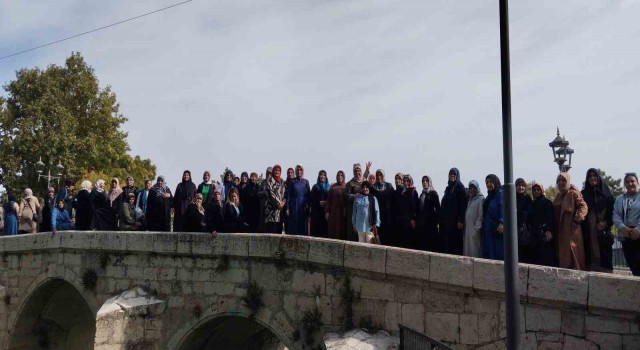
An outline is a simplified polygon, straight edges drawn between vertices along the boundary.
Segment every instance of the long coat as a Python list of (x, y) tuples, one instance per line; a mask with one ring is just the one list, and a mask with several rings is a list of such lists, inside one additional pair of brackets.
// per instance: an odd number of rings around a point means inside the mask
[(482, 249), (482, 256), (487, 259), (504, 260), (504, 233), (497, 233), (497, 227), (504, 222), (503, 193), (501, 189), (497, 189), (494, 196), (489, 195), (485, 200), (487, 203), (486, 210), (483, 214), (482, 235), (481, 239)]
[(462, 255), (463, 247), (463, 230), (457, 228), (457, 223), (464, 223), (467, 203), (467, 197), (465, 189), (463, 184), (459, 182), (446, 188), (441, 204), (439, 233), (441, 241), (441, 251), (444, 253), (455, 254)]
[(21, 200), (19, 207), (20, 211), (18, 216), (19, 220), (19, 224), (18, 231), (25, 231), (28, 233), (37, 233), (37, 222), (33, 220), (33, 214), (36, 213), (40, 216), (40, 206), (38, 200), (33, 196)]
[(463, 249), (463, 255), (471, 257), (482, 257), (481, 242), (481, 235), (483, 216), (483, 206), (484, 196), (481, 194), (478, 195), (470, 199), (467, 206), (465, 217), (465, 231)]
[(94, 189), (91, 193), (91, 199), (93, 210), (93, 222), (94, 228), (98, 231), (114, 231), (118, 229), (117, 224), (117, 218), (114, 211), (110, 208), (109, 200), (106, 192)]
[(343, 182), (342, 184), (334, 183), (331, 187), (328, 194), (325, 212), (329, 214), (329, 217), (327, 225), (327, 234), (328, 238), (339, 239), (346, 240), (346, 232), (347, 223), (345, 217), (346, 206), (345, 201), (346, 186)]
[(147, 211), (146, 215), (147, 221), (147, 227), (149, 231), (153, 231), (170, 232), (170, 211), (172, 198), (170, 195), (168, 198), (164, 196), (165, 193), (172, 194), (169, 188), (165, 186), (163, 188), (155, 185), (150, 190), (147, 202)]
[(392, 231), (394, 226), (393, 221), (394, 220), (393, 213), (393, 208), (394, 190), (392, 185), (387, 182), (382, 182), (380, 183), (375, 183), (371, 188), (371, 193), (376, 199), (378, 203), (380, 212), (380, 218), (381, 224), (378, 232), (382, 244), (396, 246), (394, 238), (398, 234)]
[(260, 220), (260, 199), (258, 195), (259, 189), (259, 185), (252, 182), (248, 182), (245, 186), (240, 189), (240, 195), (241, 201), (244, 211), (244, 215), (246, 222), (249, 226), (252, 232), (260, 232)]
[(581, 194), (573, 185), (566, 193), (559, 193), (554, 202), (554, 209), (556, 221), (557, 243), (557, 251), (559, 262), (559, 267), (580, 270), (585, 270), (585, 256), (583, 239), (581, 226), (580, 222), (584, 220), (587, 214), (588, 210), (587, 206)]
[(320, 202), (325, 200), (325, 207), (328, 196), (328, 191), (326, 192), (315, 183), (311, 190), (310, 199), (311, 214), (310, 235), (317, 237), (327, 237), (327, 221), (325, 217), (325, 208), (321, 206)]
[(268, 180), (266, 188), (266, 198), (264, 214), (265, 212), (265, 223), (279, 223), (283, 222), (283, 218), (282, 211), (278, 206), (279, 202), (285, 200), (286, 184), (284, 180), (278, 182), (273, 177)]
[(80, 190), (77, 195), (75, 199), (76, 218), (75, 229), (78, 230), (93, 230), (93, 215), (94, 217), (93, 208), (90, 192), (87, 190)]
[(307, 207), (309, 203), (310, 187), (308, 180), (304, 178), (296, 178), (290, 183), (286, 197), (286, 205), (289, 213), (288, 220), (288, 234), (301, 235), (308, 235), (308, 220)]
[(187, 206), (194, 200), (196, 193), (196, 187), (194, 183), (190, 181), (184, 181), (177, 185), (175, 193), (173, 200), (174, 216), (173, 229), (174, 232), (179, 232), (184, 230), (184, 226), (183, 222)]
[(422, 242), (418, 238), (415, 233), (415, 229), (411, 227), (411, 221), (415, 221), (417, 219), (417, 215), (420, 205), (420, 201), (417, 192), (414, 188), (407, 188), (400, 194), (399, 210), (401, 214), (399, 224), (400, 224), (401, 244), (402, 247), (413, 249), (423, 249), (425, 248), (420, 246)]

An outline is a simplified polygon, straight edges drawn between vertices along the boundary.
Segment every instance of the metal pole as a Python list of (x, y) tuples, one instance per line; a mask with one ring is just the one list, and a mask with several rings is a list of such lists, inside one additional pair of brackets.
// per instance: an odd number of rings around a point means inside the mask
[(515, 186), (513, 182), (512, 130), (511, 119), (510, 67), (508, 15), (508, 0), (499, 0), (500, 26), (502, 98), (503, 153), (504, 171), (504, 184), (503, 188), (504, 198), (504, 243), (505, 255), (504, 266), (506, 309), (507, 350), (520, 350), (520, 306), (518, 288), (518, 257), (516, 231), (516, 199)]

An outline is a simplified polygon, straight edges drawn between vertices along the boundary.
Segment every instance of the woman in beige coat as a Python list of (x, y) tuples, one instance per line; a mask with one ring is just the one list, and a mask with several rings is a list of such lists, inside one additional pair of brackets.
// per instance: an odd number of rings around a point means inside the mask
[[(41, 211), (40, 206), (38, 200), (34, 197), (31, 189), (27, 188), (24, 192), (24, 196), (20, 203), (19, 208), (19, 224), (18, 231), (20, 234), (31, 233), (37, 233), (37, 222), (40, 218)], [(34, 220), (34, 212), (36, 215), (36, 220)]]
[(559, 260), (559, 267), (564, 268), (580, 270), (585, 270), (585, 255), (581, 223), (586, 217), (588, 210), (587, 206), (579, 190), (571, 184), (569, 173), (562, 172), (558, 175), (556, 184), (559, 192), (554, 202), (554, 207), (557, 229), (557, 252)]

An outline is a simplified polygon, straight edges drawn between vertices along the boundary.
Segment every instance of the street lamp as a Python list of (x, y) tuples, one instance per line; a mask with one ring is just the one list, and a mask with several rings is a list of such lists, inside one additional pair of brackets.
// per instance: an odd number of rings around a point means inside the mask
[(42, 161), (40, 156), (39, 161), (35, 164), (36, 168), (36, 170), (38, 173), (38, 179), (43, 178), (47, 179), (47, 188), (51, 186), (50, 185), (51, 180), (57, 180), (59, 184), (59, 179), (60, 179), (63, 173), (64, 168), (61, 164), (60, 159), (56, 167), (57, 176), (52, 176), (51, 174), (51, 170), (49, 167), (47, 175), (42, 175), (43, 172), (46, 166)]
[[(557, 127), (557, 136), (549, 145), (552, 149), (554, 160), (558, 165), (560, 172), (568, 172), (571, 167), (572, 155), (575, 151), (569, 147), (569, 142), (562, 136), (560, 136), (559, 129)], [(568, 162), (566, 165), (567, 159), (568, 155)]]

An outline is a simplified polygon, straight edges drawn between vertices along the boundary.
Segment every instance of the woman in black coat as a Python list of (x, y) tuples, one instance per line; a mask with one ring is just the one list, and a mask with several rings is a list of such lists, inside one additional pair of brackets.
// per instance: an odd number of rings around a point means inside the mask
[(244, 233), (248, 231), (248, 226), (245, 221), (244, 216), (243, 208), (239, 200), (239, 196), (237, 188), (233, 187), (229, 192), (223, 211), (225, 232), (238, 233)]
[(550, 200), (545, 197), (544, 188), (539, 184), (533, 184), (532, 189), (533, 196), (531, 226), (531, 236), (530, 249), (532, 254), (532, 258), (530, 263), (545, 266), (558, 266), (555, 245), (555, 216), (553, 204)]
[(221, 190), (217, 187), (214, 192), (212, 199), (207, 206), (205, 212), (206, 231), (210, 233), (215, 236), (219, 232), (224, 232), (224, 223), (223, 208)]
[(419, 203), (416, 222), (417, 220), (417, 239), (418, 249), (430, 251), (437, 251), (438, 220), (440, 209), (440, 201), (439, 196), (433, 187), (431, 179), (428, 175), (422, 176), (422, 182), (423, 190), (419, 197)]
[(327, 178), (327, 174), (325, 170), (320, 170), (317, 179), (317, 183), (313, 185), (310, 194), (310, 205), (311, 209), (310, 226), (310, 232), (311, 236), (318, 237), (327, 238), (327, 234), (328, 226), (325, 214), (325, 207), (328, 197), (328, 193), (331, 187), (331, 185)]
[(385, 181), (385, 174), (383, 169), (377, 169), (375, 175), (376, 181), (371, 187), (371, 194), (376, 198), (379, 207), (381, 223), (378, 234), (382, 245), (399, 246), (397, 242), (396, 236), (393, 231), (394, 224), (393, 205), (395, 191), (392, 185)]
[[(524, 226), (531, 227), (531, 218), (533, 214), (533, 202), (531, 197), (526, 192), (526, 180), (519, 178), (515, 181), (516, 191), (516, 202), (517, 206), (516, 210), (517, 216), (517, 222), (518, 234)], [(522, 240), (520, 236), (518, 238), (519, 262), (524, 263), (533, 263), (534, 253), (531, 248), (530, 240), (528, 241)]]
[(184, 218), (184, 228), (185, 232), (201, 232), (205, 231), (206, 227), (204, 220), (205, 210), (203, 206), (203, 194), (197, 193), (195, 197), (194, 201), (187, 206)]
[(584, 188), (582, 192), (583, 197), (588, 207), (588, 212), (586, 218), (582, 223), (583, 237), (584, 241), (586, 266), (590, 271), (605, 272), (613, 272), (612, 257), (612, 245), (614, 240), (610, 229), (613, 224), (612, 219), (613, 208), (615, 200), (607, 184), (604, 182), (600, 173), (597, 169), (592, 168), (587, 171)]
[(92, 185), (90, 181), (86, 180), (81, 183), (79, 192), (75, 198), (74, 202), (74, 206), (76, 211), (75, 220), (76, 218), (75, 227), (76, 230), (93, 230), (93, 221), (94, 213), (92, 201), (90, 192)]
[(91, 193), (91, 199), (94, 216), (93, 223), (96, 231), (118, 231), (117, 218), (115, 212), (113, 211), (107, 194), (104, 189), (105, 181), (101, 179), (98, 179), (95, 184), (94, 188)]
[(451, 254), (462, 255), (463, 251), (463, 244), (464, 226), (467, 203), (467, 196), (465, 188), (461, 182), (459, 169), (453, 167), (449, 172), (449, 180), (442, 199), (439, 220), (440, 224), (439, 228), (440, 230), (441, 252)]
[(411, 176), (407, 174), (403, 177), (404, 188), (400, 195), (399, 207), (398, 208), (400, 216), (399, 227), (402, 238), (401, 247), (413, 249), (420, 249), (416, 234), (415, 233), (417, 213), (419, 206), (419, 198)]
[(245, 219), (249, 227), (250, 231), (255, 233), (260, 232), (261, 225), (260, 224), (260, 209), (259, 186), (257, 183), (258, 173), (252, 172), (247, 183), (240, 186), (239, 194), (240, 194), (241, 201), (244, 211)]
[(159, 176), (155, 185), (150, 189), (147, 201), (147, 210), (146, 214), (147, 224), (147, 230), (152, 231), (169, 232), (171, 228), (170, 225), (170, 213), (172, 198), (171, 190), (165, 185), (165, 180), (163, 176)]

